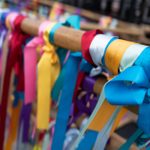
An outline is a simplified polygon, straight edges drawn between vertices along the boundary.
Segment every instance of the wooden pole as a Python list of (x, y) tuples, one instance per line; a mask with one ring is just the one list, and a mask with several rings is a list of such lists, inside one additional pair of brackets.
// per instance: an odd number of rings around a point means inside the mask
[[(54, 40), (56, 45), (61, 47), (64, 48), (74, 51), (80, 51), (81, 49), (81, 38), (84, 32), (84, 31), (79, 30), (75, 30), (75, 29), (63, 26), (59, 28), (56, 32), (54, 36)], [(39, 20), (39, 21), (27, 18), (27, 19), (24, 20), (21, 27), (24, 32), (34, 36), (38, 35), (38, 31), (39, 27), (42, 22), (42, 21)]]
[[(81, 38), (84, 32), (85, 31), (79, 30), (75, 30), (75, 29), (63, 26), (56, 31), (56, 32), (54, 36), (54, 43), (58, 46), (68, 49), (72, 51), (81, 51)], [(39, 27), (42, 22), (43, 21), (37, 20), (26, 18), (23, 22), (21, 26), (22, 31), (31, 35), (36, 36), (38, 35), (38, 31)], [(100, 92), (102, 87), (101, 86), (99, 80), (95, 83), (93, 91), (94, 90), (95, 93), (99, 93)], [(133, 112), (137, 113), (137, 108), (133, 107), (131, 108), (127, 108)]]

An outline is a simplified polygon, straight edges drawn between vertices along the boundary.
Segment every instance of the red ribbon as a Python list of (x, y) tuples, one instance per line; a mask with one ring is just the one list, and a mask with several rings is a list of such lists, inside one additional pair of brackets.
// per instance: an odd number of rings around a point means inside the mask
[(83, 34), (81, 43), (82, 47), (82, 56), (91, 64), (95, 66), (95, 65), (91, 57), (89, 50), (90, 45), (94, 37), (98, 34), (103, 34), (102, 31), (98, 30), (90, 30), (92, 31), (88, 31)]
[(10, 41), (9, 47), (10, 49), (7, 60), (6, 65), (4, 80), (3, 85), (2, 97), (0, 113), (0, 150), (3, 150), (4, 139), (5, 131), (5, 125), (7, 110), (8, 97), (10, 81), (12, 70), (14, 66), (16, 70), (16, 74), (18, 78), (18, 82), (17, 89), (19, 90), (23, 90), (24, 86), (23, 77), (23, 56), (22, 47), (25, 43), (27, 38), (29, 38), (29, 35), (25, 34), (21, 29), (21, 24), (25, 17), (21, 15), (18, 15), (15, 20), (14, 23), (14, 29), (12, 32), (12, 37)]

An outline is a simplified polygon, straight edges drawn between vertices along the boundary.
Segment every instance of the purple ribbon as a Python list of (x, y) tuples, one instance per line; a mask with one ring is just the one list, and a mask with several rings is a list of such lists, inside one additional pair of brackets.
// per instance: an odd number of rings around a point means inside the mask
[(85, 77), (84, 82), (83, 80), (83, 85), (82, 85), (84, 90), (88, 92), (93, 92), (94, 85), (96, 81), (96, 79), (91, 77), (87, 77), (89, 76)]
[(23, 105), (21, 112), (20, 119), (19, 128), (19, 132), (17, 133), (20, 133), (21, 126), (23, 126), (22, 129), (23, 127), (22, 138), (22, 142), (25, 143), (29, 141), (29, 133), (30, 123), (30, 119), (32, 107), (32, 105), (30, 104), (26, 105)]
[[(97, 95), (94, 93), (93, 92), (93, 88), (96, 81), (96, 78), (88, 77), (88, 76), (83, 80), (82, 89), (79, 93), (77, 97), (75, 102), (78, 110), (78, 113), (71, 113), (72, 115), (72, 117), (69, 123), (69, 128), (71, 125), (71, 124), (75, 123), (78, 118), (83, 114), (87, 114), (89, 116), (91, 114), (95, 107), (98, 99)], [(86, 92), (85, 94), (83, 93)]]

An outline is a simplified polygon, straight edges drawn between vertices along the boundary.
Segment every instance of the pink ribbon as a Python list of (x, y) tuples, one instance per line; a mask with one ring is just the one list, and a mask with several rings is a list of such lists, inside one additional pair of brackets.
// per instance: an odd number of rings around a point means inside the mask
[(25, 104), (27, 104), (31, 103), (35, 100), (36, 96), (36, 71), (37, 55), (37, 48), (41, 48), (44, 45), (43, 34), (44, 31), (50, 23), (49, 21), (46, 21), (40, 25), (39, 30), (39, 36), (34, 38), (25, 46), (24, 53), (24, 64), (25, 80)]

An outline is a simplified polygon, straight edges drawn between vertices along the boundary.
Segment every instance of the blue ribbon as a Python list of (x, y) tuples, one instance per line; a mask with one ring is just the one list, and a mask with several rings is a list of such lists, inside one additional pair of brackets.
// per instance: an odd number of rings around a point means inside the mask
[(111, 104), (120, 105), (139, 105), (139, 109), (138, 126), (143, 130), (145, 134), (150, 134), (150, 121), (149, 117), (150, 113), (150, 47), (148, 47), (144, 49), (144, 50), (134, 63), (134, 65), (128, 68), (116, 77), (106, 84), (105, 89), (105, 94), (107, 99)]
[(78, 150), (92, 150), (94, 144), (98, 135), (98, 132), (97, 131), (89, 130), (88, 130), (85, 135), (87, 137), (83, 138), (83, 139), (80, 143), (77, 149)]
[[(81, 53), (77, 52), (75, 53), (71, 53), (65, 65), (64, 64), (65, 73), (64, 80), (64, 84), (62, 89), (62, 93), (59, 104), (58, 109), (58, 113), (57, 113), (55, 129), (52, 145), (51, 149), (54, 150), (62, 150), (65, 137), (66, 127), (67, 129), (67, 124), (69, 117), (73, 95), (75, 86), (78, 73), (79, 66), (81, 59)], [(69, 24), (73, 27), (78, 28), (80, 22), (80, 18), (77, 16), (73, 16), (69, 18), (68, 17), (67, 24)]]
[(120, 147), (119, 150), (126, 150), (130, 149), (130, 147), (135, 141), (135, 140), (143, 134), (143, 131), (141, 129), (137, 129), (137, 131), (129, 138), (127, 142)]
[(61, 66), (61, 68), (62, 68), (60, 73), (53, 87), (51, 95), (52, 96), (52, 100), (56, 102), (57, 102), (61, 91), (64, 84), (64, 82), (65, 70), (63, 66), (64, 66), (64, 60), (66, 56), (67, 50), (66, 50), (62, 48), (58, 48), (57, 50), (57, 54), (58, 54)]
[[(61, 91), (63, 87), (64, 83), (64, 78), (65, 74), (66, 70), (65, 72), (65, 67), (63, 67), (64, 65), (64, 60), (66, 56), (67, 50), (63, 48), (58, 48), (57, 51), (57, 53), (59, 57), (62, 69), (58, 77), (52, 90), (52, 97), (53, 101), (57, 102)], [(70, 17), (66, 20), (67, 21), (61, 24), (61, 23), (56, 24), (52, 29), (49, 35), (49, 41), (52, 43), (54, 43), (54, 37), (55, 33), (62, 25), (67, 26), (71, 26), (75, 28), (75, 29), (79, 29), (80, 28), (80, 24), (78, 23), (79, 24), (75, 24), (73, 23), (80, 22), (80, 17), (76, 16), (72, 16)]]

